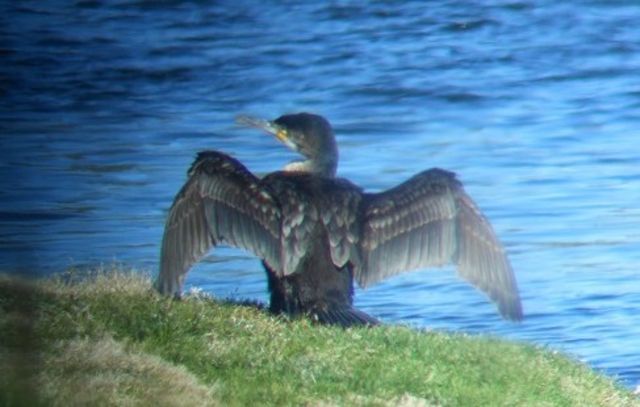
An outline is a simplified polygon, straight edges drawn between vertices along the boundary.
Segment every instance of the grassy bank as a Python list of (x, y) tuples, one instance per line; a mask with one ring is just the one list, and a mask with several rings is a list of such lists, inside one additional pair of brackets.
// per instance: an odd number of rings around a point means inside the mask
[(106, 405), (412, 405), (494, 405), (613, 406), (640, 405), (629, 392), (585, 366), (556, 353), (530, 346), (493, 339), (436, 333), (421, 333), (404, 327), (384, 327), (345, 330), (314, 325), (305, 320), (288, 321), (268, 315), (254, 308), (221, 303), (202, 296), (191, 296), (182, 301), (172, 301), (161, 298), (151, 291), (149, 278), (112, 270), (72, 284), (57, 279), (32, 283), (0, 275), (0, 367), (4, 373), (0, 378), (0, 405)]

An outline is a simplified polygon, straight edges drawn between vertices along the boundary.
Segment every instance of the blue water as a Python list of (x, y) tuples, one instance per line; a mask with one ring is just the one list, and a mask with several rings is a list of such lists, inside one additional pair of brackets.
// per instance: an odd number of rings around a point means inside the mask
[[(435, 329), (492, 334), (562, 350), (617, 378), (632, 389), (640, 383), (640, 24), (640, 4), (636, 1), (445, 1), (323, 2), (93, 1), (3, 1), (0, 6), (0, 270), (42, 276), (71, 268), (118, 262), (155, 273), (164, 218), (197, 150), (218, 149), (231, 153), (260, 175), (273, 170), (296, 157), (271, 138), (233, 125), (233, 117), (240, 112), (269, 117), (300, 110), (322, 113), (333, 122), (341, 150), (339, 173), (373, 192), (389, 188), (423, 169), (436, 165), (457, 172), (467, 189), (488, 216), (508, 250), (519, 282), (526, 318), (520, 325), (501, 321), (492, 303), (455, 277), (452, 267), (401, 275), (357, 294), (356, 305), (388, 322)], [(224, 297), (267, 299), (264, 274), (258, 261), (242, 251), (222, 247), (211, 254), (189, 274), (188, 284)]]

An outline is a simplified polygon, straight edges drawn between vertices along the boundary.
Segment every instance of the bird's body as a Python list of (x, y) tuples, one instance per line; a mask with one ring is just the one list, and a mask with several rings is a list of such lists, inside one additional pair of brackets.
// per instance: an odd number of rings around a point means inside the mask
[[(277, 199), (283, 214), (283, 235), (288, 232), (289, 236), (286, 240), (288, 262), (292, 263), (284, 277), (264, 263), (268, 276), (268, 284), (271, 296), (270, 303), (270, 310), (275, 313), (285, 313), (290, 315), (307, 314), (322, 322), (349, 325), (360, 323), (376, 323), (374, 319), (353, 308), (353, 266), (348, 262), (338, 264), (332, 259), (331, 234), (330, 228), (338, 225), (334, 222), (337, 208), (330, 203), (338, 199), (347, 202), (344, 198), (353, 200), (352, 205), (360, 203), (359, 189), (345, 180), (325, 178), (303, 173), (275, 172), (264, 178), (263, 183)], [(335, 216), (327, 219), (329, 213)]]
[(346, 179), (335, 178), (337, 150), (329, 123), (320, 116), (303, 113), (283, 116), (272, 122), (243, 118), (243, 122), (266, 130), (307, 158), (259, 179), (239, 162), (226, 154), (214, 151), (201, 152), (189, 171), (189, 178), (176, 197), (167, 219), (162, 247), (160, 272), (156, 285), (163, 294), (179, 296), (187, 270), (213, 246), (223, 243), (248, 249), (262, 259), (268, 278), (271, 312), (293, 315), (306, 314), (321, 322), (346, 326), (357, 324), (376, 324), (376, 320), (353, 307), (353, 280), (365, 286), (400, 272), (452, 262), (458, 265), (459, 274), (494, 300), (503, 316), (515, 320), (521, 319), (522, 313), (516, 282), (508, 260), (491, 227), (452, 173), (437, 169), (426, 170), (394, 188), (378, 194), (366, 193)]

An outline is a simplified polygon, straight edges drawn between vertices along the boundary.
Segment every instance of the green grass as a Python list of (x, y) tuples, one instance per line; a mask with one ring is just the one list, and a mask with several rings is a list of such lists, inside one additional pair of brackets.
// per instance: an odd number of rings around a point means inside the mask
[(269, 315), (254, 308), (223, 303), (200, 295), (192, 295), (181, 301), (171, 301), (156, 295), (150, 288), (150, 279), (140, 274), (111, 270), (68, 284), (62, 280), (24, 281), (0, 275), (0, 370), (9, 373), (0, 375), (0, 405), (396, 405), (415, 406), (438, 405), (465, 406), (533, 405), (540, 406), (626, 406), (640, 405), (633, 395), (612, 380), (561, 354), (529, 345), (483, 337), (421, 332), (404, 327), (385, 326), (373, 328), (342, 329), (315, 325), (305, 319), (290, 321)]

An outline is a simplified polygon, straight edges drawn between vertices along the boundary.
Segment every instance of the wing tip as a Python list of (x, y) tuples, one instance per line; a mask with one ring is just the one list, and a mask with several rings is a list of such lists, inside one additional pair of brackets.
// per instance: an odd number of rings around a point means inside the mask
[(180, 299), (182, 296), (182, 285), (178, 279), (172, 279), (168, 278), (161, 273), (158, 277), (153, 284), (153, 286), (159, 294), (177, 299)]
[(518, 298), (518, 300), (504, 303), (499, 303), (499, 311), (501, 316), (505, 319), (509, 321), (517, 323), (523, 321), (524, 315), (521, 303)]

